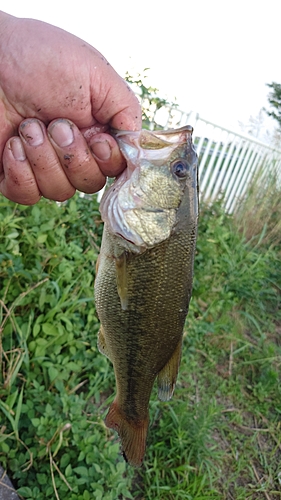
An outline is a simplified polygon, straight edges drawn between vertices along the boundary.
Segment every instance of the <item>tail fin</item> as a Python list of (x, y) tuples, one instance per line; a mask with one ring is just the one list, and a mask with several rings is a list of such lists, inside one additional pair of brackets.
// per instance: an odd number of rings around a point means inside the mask
[(146, 445), (146, 440), (149, 421), (148, 419), (136, 421), (128, 421), (120, 410), (115, 399), (110, 408), (105, 420), (106, 426), (117, 431), (121, 441), (122, 451), (125, 460), (131, 465), (137, 467), (141, 466), (144, 457)]

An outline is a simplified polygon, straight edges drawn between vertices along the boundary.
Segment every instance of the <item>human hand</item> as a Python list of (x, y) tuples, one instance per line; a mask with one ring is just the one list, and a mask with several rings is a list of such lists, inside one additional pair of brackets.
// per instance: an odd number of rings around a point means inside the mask
[(103, 187), (107, 176), (117, 176), (125, 167), (125, 162), (113, 137), (107, 133), (109, 126), (122, 130), (137, 130), (141, 128), (141, 110), (137, 99), (127, 85), (97, 50), (78, 38), (56, 27), (34, 20), (16, 18), (0, 12), (0, 192), (10, 200), (27, 205), (36, 203), (41, 196), (62, 202), (71, 197), (76, 189), (88, 193), (96, 192)]

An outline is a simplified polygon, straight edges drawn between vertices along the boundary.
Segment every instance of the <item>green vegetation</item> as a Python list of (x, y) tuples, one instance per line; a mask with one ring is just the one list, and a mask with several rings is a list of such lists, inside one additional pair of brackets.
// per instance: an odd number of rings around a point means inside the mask
[[(76, 197), (61, 206), (43, 199), (34, 207), (17, 206), (1, 197), (0, 205), (0, 459), (23, 499), (85, 500), (89, 499), (186, 500), (281, 499), (281, 396), (280, 391), (281, 335), (281, 297), (280, 232), (274, 231), (281, 218), (280, 204), (270, 211), (268, 200), (241, 204), (240, 212), (233, 216), (225, 215), (220, 203), (201, 207), (193, 296), (186, 325), (182, 362), (175, 395), (169, 403), (159, 402), (154, 391), (150, 406), (151, 422), (145, 461), (142, 468), (135, 470), (123, 462), (116, 435), (105, 427), (103, 420), (115, 390), (113, 370), (109, 361), (98, 352), (96, 345), (98, 325), (93, 298), (94, 273), (102, 229), (96, 198)], [(254, 211), (261, 222), (262, 206), (267, 218), (261, 225), (253, 227)]]
[(130, 480), (123, 478), (126, 466), (119, 454), (119, 447), (105, 428), (102, 417), (108, 405), (107, 397), (111, 395), (114, 379), (111, 367), (105, 358), (99, 354), (96, 345), (97, 332), (99, 327), (93, 300), (93, 290), (95, 266), (102, 229), (96, 201), (78, 197), (61, 206), (44, 200), (34, 207), (16, 206), (1, 197), (0, 222), (0, 304), (1, 310), (0, 325), (1, 329), (0, 450), (0, 461), (7, 467), (20, 495), (24, 498), (40, 500), (51, 498), (74, 500), (94, 498), (101, 499), (115, 499), (117, 493), (130, 498), (129, 488)]

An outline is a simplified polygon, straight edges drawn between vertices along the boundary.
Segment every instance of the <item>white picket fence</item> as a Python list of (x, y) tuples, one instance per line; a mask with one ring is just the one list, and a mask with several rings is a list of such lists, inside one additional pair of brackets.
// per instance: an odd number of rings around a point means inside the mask
[(281, 188), (281, 150), (276, 149), (242, 134), (238, 134), (204, 119), (194, 112), (187, 113), (172, 105), (163, 107), (151, 115), (151, 130), (158, 124), (166, 128), (176, 128), (189, 124), (193, 126), (194, 130), (193, 138), (199, 159), (200, 200), (213, 200), (222, 197), (225, 208), (229, 212), (233, 212), (257, 175), (265, 180), (271, 175), (275, 175)]

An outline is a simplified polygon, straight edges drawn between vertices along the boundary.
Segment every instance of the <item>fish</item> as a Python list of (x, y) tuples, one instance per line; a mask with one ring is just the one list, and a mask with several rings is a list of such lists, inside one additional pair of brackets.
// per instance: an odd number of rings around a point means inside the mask
[(103, 234), (95, 281), (95, 304), (101, 326), (98, 335), (98, 348), (113, 364), (116, 383), (116, 396), (104, 420), (107, 427), (117, 431), (120, 439), (123, 456), (130, 465), (137, 467), (142, 465), (145, 453), (149, 421), (149, 401), (154, 383), (157, 377), (159, 400), (168, 401), (173, 395), (181, 359), (183, 330), (191, 296), (198, 221), (198, 160), (192, 141), (192, 127), (188, 125), (178, 129), (150, 131), (144, 129), (140, 131), (117, 131), (114, 136), (127, 163), (127, 167), (104, 193), (100, 205), (100, 211), (104, 224)]

